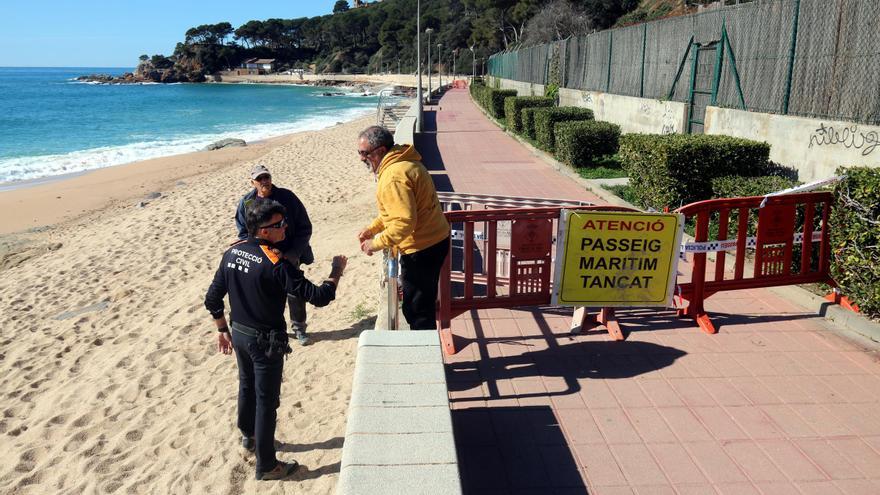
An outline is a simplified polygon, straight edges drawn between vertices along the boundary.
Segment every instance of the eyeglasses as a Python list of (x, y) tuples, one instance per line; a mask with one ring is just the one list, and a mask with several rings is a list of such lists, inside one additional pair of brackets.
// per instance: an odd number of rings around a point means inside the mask
[(358, 154), (359, 154), (361, 158), (365, 158), (374, 152), (381, 147), (381, 145), (376, 147), (372, 149), (367, 151), (363, 150), (358, 150)]
[(262, 226), (259, 228), (264, 229), (277, 229), (284, 228), (287, 224), (286, 220), (284, 219), (283, 219), (278, 222), (273, 224)]
[(262, 182), (271, 181), (271, 175), (269, 174), (263, 174), (254, 179), (253, 180), (257, 182)]

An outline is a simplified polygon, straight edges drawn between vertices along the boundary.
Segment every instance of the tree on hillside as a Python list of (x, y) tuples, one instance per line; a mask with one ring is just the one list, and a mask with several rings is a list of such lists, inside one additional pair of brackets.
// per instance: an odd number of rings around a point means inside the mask
[(349, 4), (347, 0), (337, 0), (333, 8), (333, 14), (337, 13), (344, 12), (349, 10)]
[(546, 6), (528, 21), (525, 30), (524, 43), (528, 45), (541, 44), (565, 39), (571, 36), (577, 36), (587, 34), (593, 30), (592, 20), (585, 13), (568, 0), (556, 0)]

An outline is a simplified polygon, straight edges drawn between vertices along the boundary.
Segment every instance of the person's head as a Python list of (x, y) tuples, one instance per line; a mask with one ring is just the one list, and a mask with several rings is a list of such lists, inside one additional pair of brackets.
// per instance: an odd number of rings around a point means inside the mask
[(393, 136), (386, 128), (379, 126), (370, 126), (359, 134), (358, 145), (358, 153), (361, 160), (370, 167), (373, 173), (377, 172), (384, 156), (389, 152), (394, 145), (394, 140)]
[(250, 176), (252, 185), (253, 185), (259, 197), (264, 198), (270, 196), (272, 189), (272, 177), (267, 167), (261, 164), (256, 164), (251, 170)]
[(284, 240), (286, 228), (285, 213), (285, 208), (279, 203), (273, 200), (256, 198), (249, 203), (246, 209), (245, 222), (249, 234), (254, 237), (264, 239), (273, 243), (277, 243)]

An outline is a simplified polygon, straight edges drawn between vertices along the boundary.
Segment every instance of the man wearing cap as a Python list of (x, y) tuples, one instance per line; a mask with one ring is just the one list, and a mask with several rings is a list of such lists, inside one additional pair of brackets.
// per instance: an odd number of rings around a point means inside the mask
[[(288, 189), (276, 187), (272, 182), (272, 176), (266, 166), (257, 163), (251, 170), (250, 175), (251, 183), (254, 189), (248, 192), (239, 202), (235, 219), (240, 241), (248, 238), (246, 223), (246, 208), (256, 198), (271, 199), (281, 204), (286, 210), (285, 218), (286, 224), (285, 239), (278, 243), (277, 247), (286, 259), (296, 267), (302, 264), (310, 264), (314, 262), (314, 256), (309, 242), (312, 232), (312, 226), (306, 208), (297, 196)], [(307, 317), (305, 301), (299, 297), (291, 295), (288, 299), (289, 311), (293, 333), (301, 345), (308, 345), (309, 339), (306, 332), (307, 326)]]

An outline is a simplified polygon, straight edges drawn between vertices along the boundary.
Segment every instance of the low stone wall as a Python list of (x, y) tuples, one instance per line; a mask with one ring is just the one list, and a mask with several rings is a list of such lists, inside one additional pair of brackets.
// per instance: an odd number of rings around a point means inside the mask
[(704, 127), (706, 134), (721, 134), (768, 142), (771, 146), (770, 153), (771, 160), (798, 170), (800, 180), (805, 182), (833, 176), (838, 166), (859, 166), (880, 167), (880, 126), (871, 126), (847, 122), (778, 115), (715, 107), (708, 107)]
[(562, 88), (559, 92), (559, 106), (573, 106), (589, 108), (593, 111), (596, 120), (609, 122), (619, 125), (623, 133), (641, 133), (664, 134), (682, 133), (686, 130), (687, 105), (679, 102), (633, 97), (593, 91), (583, 91)]
[(517, 91), (519, 96), (544, 96), (545, 85), (495, 78), (491, 77), (487, 77), (487, 85), (491, 87), (495, 87), (495, 81), (498, 81), (498, 87), (501, 89), (512, 89)]
[(363, 331), (359, 339), (352, 397), (348, 413), (340, 476), (336, 491), (338, 495), (403, 494), (427, 494), (460, 495), (462, 491), (448, 400), (445, 372), (438, 331)]

